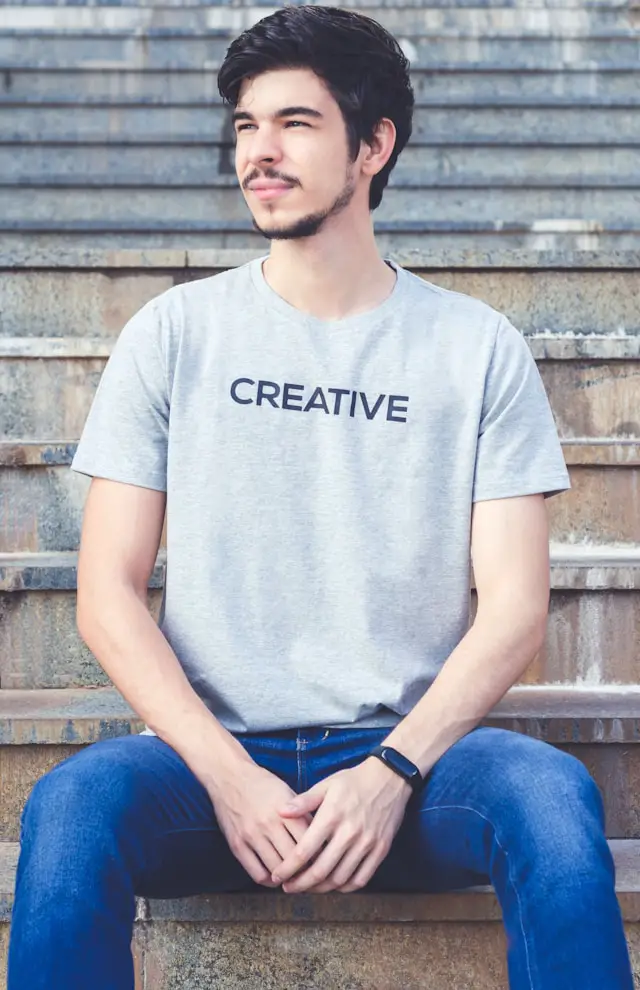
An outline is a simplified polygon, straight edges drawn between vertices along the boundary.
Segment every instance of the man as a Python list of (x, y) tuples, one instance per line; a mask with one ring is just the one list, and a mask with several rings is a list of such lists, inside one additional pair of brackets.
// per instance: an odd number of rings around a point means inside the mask
[[(374, 890), (442, 890), (491, 881), (504, 911), (511, 988), (630, 990), (632, 980), (597, 786), (579, 761), (541, 741), (477, 725), (522, 673), (543, 644), (549, 601), (548, 527), (544, 499), (570, 487), (562, 452), (541, 379), (524, 339), (505, 317), (478, 300), (433, 286), (378, 255), (371, 220), (398, 155), (410, 137), (413, 100), (406, 61), (395, 41), (375, 22), (341, 9), (302, 6), (277, 10), (233, 42), (219, 74), (220, 93), (233, 109), (238, 180), (257, 229), (272, 243), (269, 256), (222, 274), (173, 288), (143, 306), (123, 330), (101, 380), (72, 468), (93, 478), (85, 509), (78, 573), (78, 627), (84, 640), (147, 726), (144, 734), (97, 743), (57, 766), (37, 783), (25, 808), (9, 961), (9, 990), (131, 988), (134, 895), (169, 897), (216, 890), (280, 888), (284, 893)], [(146, 590), (167, 510), (168, 567), (159, 626), (146, 610)], [(469, 627), (470, 549), (478, 594), (477, 618)]]

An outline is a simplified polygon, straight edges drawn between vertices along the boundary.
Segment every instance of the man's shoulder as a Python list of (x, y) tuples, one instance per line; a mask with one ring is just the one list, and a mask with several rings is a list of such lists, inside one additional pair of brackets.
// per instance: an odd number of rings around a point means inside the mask
[(161, 316), (171, 316), (177, 312), (191, 309), (195, 306), (197, 311), (203, 304), (216, 304), (226, 298), (233, 297), (236, 301), (244, 295), (245, 300), (251, 279), (250, 270), (251, 261), (242, 265), (219, 271), (211, 275), (201, 276), (175, 284), (157, 295), (150, 301)]
[(415, 318), (430, 317), (445, 335), (454, 340), (461, 333), (470, 342), (475, 338), (494, 338), (499, 323), (504, 318), (503, 314), (486, 301), (478, 297), (459, 290), (442, 286), (430, 281), (418, 274), (405, 269), (411, 311)]

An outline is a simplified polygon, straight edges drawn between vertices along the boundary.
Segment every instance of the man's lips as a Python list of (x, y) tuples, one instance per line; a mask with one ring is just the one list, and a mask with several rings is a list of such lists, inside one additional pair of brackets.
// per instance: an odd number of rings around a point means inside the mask
[(256, 195), (261, 200), (268, 200), (276, 198), (288, 192), (294, 187), (290, 184), (280, 183), (257, 182), (249, 185), (248, 189)]

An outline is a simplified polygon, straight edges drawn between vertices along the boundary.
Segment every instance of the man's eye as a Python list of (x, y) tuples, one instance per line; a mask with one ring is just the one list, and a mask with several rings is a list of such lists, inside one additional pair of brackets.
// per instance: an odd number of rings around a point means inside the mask
[(242, 124), (244, 125), (240, 125), (236, 128), (238, 133), (245, 130), (250, 127), (255, 126), (251, 124)]
[(293, 120), (295, 121), (288, 121), (286, 125), (286, 126), (293, 125), (305, 126), (309, 126), (306, 122)]

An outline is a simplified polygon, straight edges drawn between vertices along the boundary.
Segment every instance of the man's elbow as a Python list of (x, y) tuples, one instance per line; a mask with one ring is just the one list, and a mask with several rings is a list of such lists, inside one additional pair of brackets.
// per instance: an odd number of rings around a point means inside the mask
[(486, 621), (492, 625), (498, 622), (503, 626), (507, 625), (518, 638), (526, 639), (532, 651), (536, 654), (543, 646), (547, 635), (549, 608), (549, 593), (541, 590), (529, 595), (515, 593), (513, 588), (506, 592), (483, 597), (479, 595), (476, 621)]

